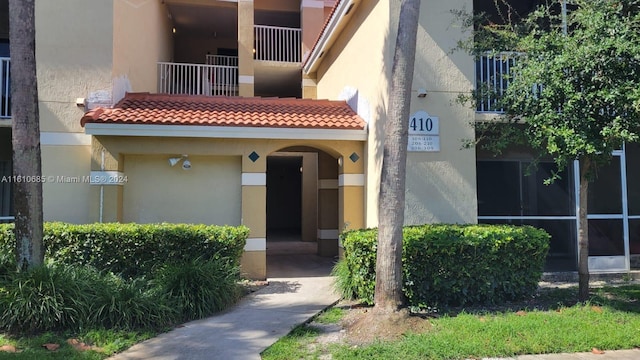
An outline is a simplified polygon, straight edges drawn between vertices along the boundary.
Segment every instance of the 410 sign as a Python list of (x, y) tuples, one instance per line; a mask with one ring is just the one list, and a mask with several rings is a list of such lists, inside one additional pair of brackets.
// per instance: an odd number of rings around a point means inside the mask
[(439, 134), (439, 117), (430, 116), (426, 111), (419, 111), (410, 116), (408, 132), (409, 136), (408, 146), (407, 150), (411, 152), (435, 152), (440, 151)]
[(439, 118), (431, 116), (425, 111), (419, 111), (410, 116), (409, 122), (409, 135), (439, 135)]

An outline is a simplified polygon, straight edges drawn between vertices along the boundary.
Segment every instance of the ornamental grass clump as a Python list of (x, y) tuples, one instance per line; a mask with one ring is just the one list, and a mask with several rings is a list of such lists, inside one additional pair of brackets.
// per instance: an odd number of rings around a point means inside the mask
[(166, 264), (157, 271), (152, 282), (159, 296), (163, 297), (168, 305), (176, 310), (180, 319), (185, 321), (205, 317), (224, 309), (236, 302), (241, 294), (238, 282), (240, 278), (240, 272), (238, 267), (227, 259), (209, 259), (197, 258), (190, 261)]
[(177, 312), (164, 303), (165, 299), (150, 287), (147, 280), (141, 279), (128, 280), (110, 273), (100, 272), (90, 267), (61, 264), (50, 263), (22, 272), (13, 272), (0, 283), (0, 327), (10, 332), (29, 333), (60, 330), (77, 330), (89, 328), (105, 328), (129, 330), (134, 329), (157, 329), (170, 324), (177, 318)]
[(83, 269), (66, 266), (56, 265), (50, 263), (22, 272), (14, 272), (4, 277), (0, 297), (0, 324), (8, 331), (31, 332), (64, 329), (76, 329), (85, 325), (88, 317), (90, 305), (93, 299), (92, 295), (95, 284), (86, 277), (87, 272)]

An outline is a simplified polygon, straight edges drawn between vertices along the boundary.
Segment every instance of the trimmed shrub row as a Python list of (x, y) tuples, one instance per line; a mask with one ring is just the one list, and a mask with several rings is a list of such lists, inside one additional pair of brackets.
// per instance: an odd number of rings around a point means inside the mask
[[(528, 226), (492, 225), (424, 225), (405, 227), (403, 231), (403, 269), (404, 293), (410, 306), (423, 308), (488, 303), (499, 303), (531, 296), (538, 286), (549, 245), (549, 236), (545, 231)], [(337, 279), (336, 285), (343, 296), (358, 298), (369, 304), (373, 304), (377, 237), (377, 229), (350, 231), (342, 234), (341, 238), (344, 249), (344, 258), (333, 268)]]
[[(238, 266), (250, 230), (246, 227), (176, 224), (128, 224), (112, 223), (77, 225), (57, 222), (44, 224), (44, 235), (45, 257), (59, 263), (81, 265), (89, 265), (99, 270), (120, 274), (124, 277), (135, 277), (149, 274), (157, 267), (169, 262), (181, 263), (198, 258), (205, 259), (227, 259)], [(13, 253), (15, 248), (15, 239), (13, 231), (13, 224), (0, 224), (0, 250), (4, 253)]]

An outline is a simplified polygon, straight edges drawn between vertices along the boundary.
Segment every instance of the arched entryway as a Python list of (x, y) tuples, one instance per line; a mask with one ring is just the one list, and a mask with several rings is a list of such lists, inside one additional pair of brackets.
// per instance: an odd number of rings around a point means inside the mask
[(309, 147), (288, 147), (270, 154), (267, 159), (266, 184), (267, 209), (266, 217), (267, 277), (287, 277), (327, 275), (338, 253), (338, 160), (322, 150)]

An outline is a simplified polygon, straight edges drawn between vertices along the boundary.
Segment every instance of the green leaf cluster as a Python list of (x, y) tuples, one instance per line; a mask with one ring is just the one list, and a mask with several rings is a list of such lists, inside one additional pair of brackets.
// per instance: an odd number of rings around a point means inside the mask
[[(500, 26), (474, 18), (474, 36), (469, 42), (461, 42), (461, 47), (476, 55), (509, 51), (518, 55), (508, 80), (508, 87), (497, 99), (499, 108), (505, 109), (501, 121), (476, 124), (478, 136), (488, 148), (497, 151), (513, 143), (525, 143), (541, 153), (550, 155), (562, 169), (571, 160), (586, 159), (595, 166), (607, 163), (610, 159), (612, 150), (620, 149), (624, 142), (638, 142), (640, 131), (640, 0), (567, 0), (568, 14), (565, 21), (561, 15), (557, 2), (549, 2), (519, 21)], [(485, 96), (493, 90), (480, 87), (475, 94)]]
[[(496, 303), (525, 298), (532, 295), (537, 288), (548, 250), (550, 237), (545, 231), (528, 226), (494, 225), (423, 225), (403, 228), (403, 290), (409, 306), (423, 308), (490, 303)], [(336, 283), (339, 290), (344, 296), (358, 298), (371, 305), (374, 296), (377, 229), (347, 231), (340, 236), (344, 249), (344, 257), (336, 266), (334, 273), (338, 278)]]
[[(205, 259), (229, 259), (235, 266), (239, 264), (249, 232), (248, 227), (180, 224), (128, 224), (110, 223), (77, 225), (57, 222), (44, 223), (44, 233), (45, 257), (58, 263), (81, 265), (89, 265), (101, 271), (113, 272), (127, 278), (131, 278), (149, 274), (168, 262), (180, 263), (198, 258)], [(13, 232), (13, 224), (0, 224), (0, 248), (3, 254), (13, 254), (15, 250), (15, 238)]]

